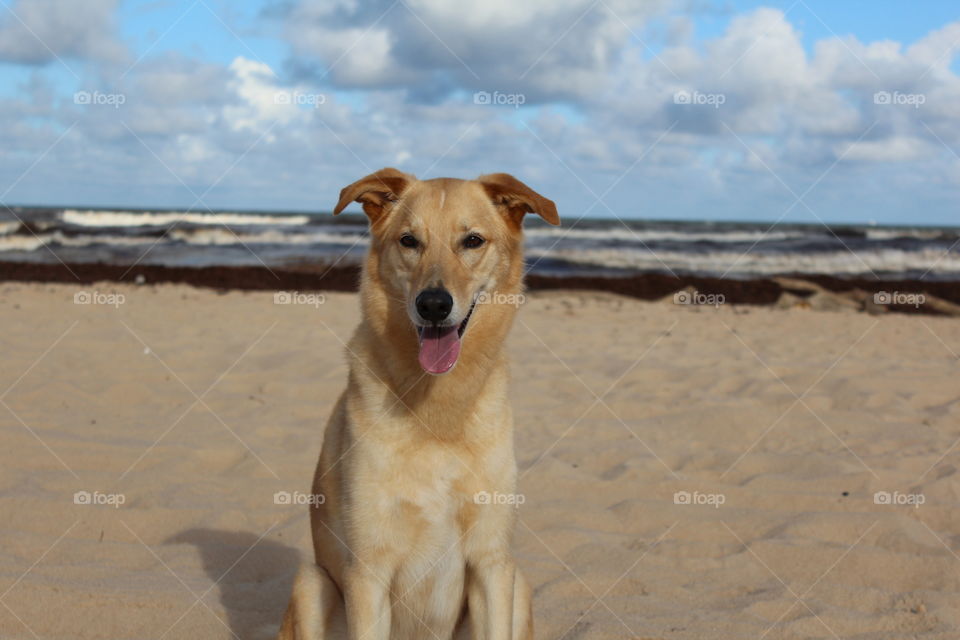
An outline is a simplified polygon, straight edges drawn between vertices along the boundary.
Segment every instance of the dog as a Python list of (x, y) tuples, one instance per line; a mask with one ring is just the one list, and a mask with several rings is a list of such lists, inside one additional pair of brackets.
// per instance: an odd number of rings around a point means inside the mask
[(349, 373), (347, 386), (331, 413), (313, 481), (313, 493), (324, 497), (309, 506), (315, 562), (299, 570), (279, 634), (280, 640), (318, 640), (345, 635), (351, 640), (445, 640), (469, 633), (477, 640), (530, 640), (533, 636), (531, 589), (517, 569), (510, 550), (516, 515), (516, 469), (505, 343), (522, 290), (522, 219), (533, 212), (552, 224), (560, 224), (555, 204), (509, 174), (487, 174), (475, 180), (440, 178), (423, 181), (393, 168), (384, 168), (342, 189), (334, 215), (356, 200), (369, 218), (371, 243), (362, 271), (360, 289), (361, 321), (347, 347)]

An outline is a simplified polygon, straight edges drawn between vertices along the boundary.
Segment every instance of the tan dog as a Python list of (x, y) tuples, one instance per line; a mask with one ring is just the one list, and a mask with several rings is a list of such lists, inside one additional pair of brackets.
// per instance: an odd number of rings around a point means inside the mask
[(349, 640), (446, 640), (469, 629), (477, 640), (532, 639), (531, 590), (515, 566), (510, 549), (515, 520), (516, 466), (504, 344), (522, 289), (522, 217), (533, 211), (552, 224), (560, 224), (554, 203), (507, 174), (485, 175), (474, 181), (443, 178), (423, 181), (394, 169), (383, 169), (342, 189), (334, 214), (358, 200), (371, 221), (371, 243), (361, 282), (362, 320), (348, 346), (349, 381), (330, 418), (312, 488), (325, 499), (310, 510), (316, 564), (300, 570), (279, 636), (283, 640), (319, 640), (333, 637), (345, 622)]

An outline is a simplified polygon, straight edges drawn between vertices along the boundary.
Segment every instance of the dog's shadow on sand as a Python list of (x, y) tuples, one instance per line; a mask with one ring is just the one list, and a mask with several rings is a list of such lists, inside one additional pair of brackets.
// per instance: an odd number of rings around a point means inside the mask
[(279, 626), (301, 558), (297, 549), (264, 537), (258, 541), (259, 536), (253, 533), (201, 528), (193, 528), (181, 532), (165, 540), (165, 544), (192, 544), (198, 549), (206, 573), (214, 587), (204, 600), (209, 606), (218, 591), (226, 617), (223, 621), (237, 637), (243, 640), (260, 640), (274, 637)]

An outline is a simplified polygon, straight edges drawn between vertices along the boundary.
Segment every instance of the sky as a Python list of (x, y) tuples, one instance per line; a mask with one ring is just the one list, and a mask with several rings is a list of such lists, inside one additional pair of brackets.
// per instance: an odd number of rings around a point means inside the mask
[(960, 5), (954, 1), (778, 0), (467, 0), (0, 0), (0, 204), (211, 210), (330, 211), (342, 186), (387, 165), (427, 178), (509, 172), (557, 203), (562, 218), (626, 218), (852, 223), (960, 225)]

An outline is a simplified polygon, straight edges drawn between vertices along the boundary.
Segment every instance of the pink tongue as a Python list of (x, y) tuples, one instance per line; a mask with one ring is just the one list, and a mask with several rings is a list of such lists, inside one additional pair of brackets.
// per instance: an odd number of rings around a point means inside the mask
[(460, 350), (460, 338), (456, 327), (422, 327), (420, 331), (420, 341), (419, 362), (425, 371), (432, 374), (441, 374), (450, 370), (457, 361)]

